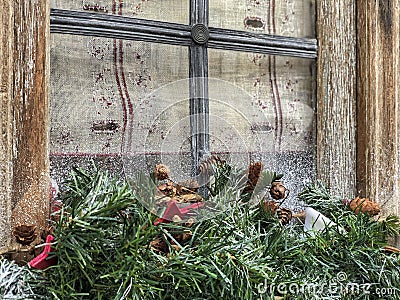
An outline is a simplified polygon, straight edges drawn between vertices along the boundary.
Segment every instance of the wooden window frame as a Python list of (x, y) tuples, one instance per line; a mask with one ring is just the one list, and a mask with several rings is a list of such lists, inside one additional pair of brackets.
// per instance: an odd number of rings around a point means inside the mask
[[(382, 204), (384, 213), (399, 214), (400, 180), (398, 173), (400, 168), (400, 103), (399, 99), (400, 77), (400, 30), (398, 22), (400, 10), (395, 1), (343, 0), (317, 0), (318, 77), (317, 82), (317, 165), (318, 177), (330, 187), (333, 193), (348, 198), (359, 194), (375, 199)], [(2, 134), (0, 138), (0, 211), (7, 216), (0, 223), (0, 250), (13, 248), (12, 228), (19, 224), (36, 224), (38, 232), (45, 229), (49, 213), (49, 94), (50, 0), (36, 1), (22, 1), (0, 0), (0, 56), (2, 63), (0, 75), (0, 101)]]

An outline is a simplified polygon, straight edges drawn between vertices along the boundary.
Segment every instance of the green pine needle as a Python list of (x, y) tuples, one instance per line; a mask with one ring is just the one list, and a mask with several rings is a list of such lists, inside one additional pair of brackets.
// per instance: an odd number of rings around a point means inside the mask
[[(373, 289), (368, 295), (351, 294), (345, 288), (333, 295), (328, 284), (338, 283), (338, 274), (346, 275), (345, 282), (359, 285), (372, 284), (381, 288), (393, 288), (390, 299), (400, 299), (400, 261), (398, 255), (385, 253), (382, 249), (387, 243), (387, 236), (398, 234), (398, 217), (389, 217), (382, 221), (375, 221), (365, 214), (355, 214), (348, 209), (319, 182), (307, 188), (300, 196), (303, 201), (324, 213), (346, 231), (342, 231), (334, 226), (313, 234), (304, 233), (301, 225), (284, 226), (273, 218), (266, 218), (256, 206), (252, 207), (237, 201), (222, 213), (213, 218), (196, 223), (190, 228), (192, 234), (189, 240), (180, 245), (174, 234), (189, 230), (183, 225), (171, 223), (153, 226), (155, 218), (137, 199), (141, 197), (150, 197), (155, 188), (143, 177), (133, 184), (133, 190), (124, 182), (111, 177), (105, 171), (76, 169), (67, 182), (63, 197), (64, 207), (54, 233), (57, 243), (54, 255), (58, 256), (58, 264), (43, 272), (48, 282), (47, 289), (55, 299), (266, 299), (318, 299), (338, 297), (342, 299), (380, 299)], [(240, 191), (236, 193), (229, 183), (218, 187), (221, 202), (223, 197), (240, 197)], [(150, 244), (156, 238), (165, 242), (169, 250), (168, 254), (153, 250)], [(288, 288), (285, 293), (280, 287), (289, 285), (310, 288), (293, 294)], [(311, 286), (327, 288), (311, 290)]]

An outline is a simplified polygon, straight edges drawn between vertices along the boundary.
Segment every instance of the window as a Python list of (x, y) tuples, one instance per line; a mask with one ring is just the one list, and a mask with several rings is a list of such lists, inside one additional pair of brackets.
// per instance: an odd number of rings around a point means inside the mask
[[(399, 150), (397, 133), (399, 114), (396, 67), (398, 63), (398, 30), (389, 22), (399, 9), (393, 4), (363, 1), (357, 2), (357, 11), (355, 1), (338, 1), (322, 0), (315, 2), (317, 14), (316, 21), (318, 46), (316, 99), (317, 117), (317, 176), (339, 194), (348, 198), (359, 193), (373, 198), (384, 204), (385, 210), (393, 213), (397, 210)], [(6, 0), (0, 13), (2, 18), (0, 55), (2, 59), (1, 85), (0, 98), (3, 113), (0, 119), (3, 128), (1, 144), (3, 154), (0, 158), (1, 176), (0, 193), (2, 197), (0, 214), (4, 220), (0, 237), (0, 247), (8, 247), (11, 243), (11, 229), (19, 222), (26, 224), (37, 224), (39, 229), (45, 229), (48, 210), (48, 152), (56, 153), (60, 150), (67, 152), (69, 148), (55, 148), (56, 133), (54, 116), (49, 126), (48, 89), (52, 90), (52, 106), (54, 92), (58, 87), (53, 85), (58, 79), (53, 73), (49, 84), (49, 59), (47, 55), (50, 46), (48, 36), (50, 14), (48, 10), (50, 1), (20, 2)], [(124, 2), (123, 14), (134, 16), (146, 22), (157, 20), (189, 25), (189, 1), (141, 1)], [(52, 28), (53, 52), (57, 46), (68, 48), (68, 42), (56, 39), (61, 38), (81, 39), (76, 25), (62, 29), (63, 34), (55, 33), (54, 10), (52, 16)], [(303, 31), (294, 17), (291, 29), (280, 29), (279, 22), (286, 22), (286, 14), (275, 18), (277, 35), (314, 39), (314, 35), (294, 34), (293, 29)], [(52, 8), (73, 10), (82, 14), (85, 3), (78, 1), (52, 1)], [(100, 6), (108, 6), (107, 17), (113, 18), (111, 1), (98, 1), (97, 5), (87, 6), (93, 18), (101, 17)], [(221, 25), (209, 24), (224, 29), (237, 29), (222, 17), (221, 11), (232, 9), (229, 1), (218, 13), (209, 11), (210, 17), (225, 20)], [(68, 161), (52, 155), (52, 176), (62, 173), (61, 169), (69, 167)], [(289, 1), (275, 2), (275, 17), (288, 3), (289, 11), (302, 1)], [(263, 12), (271, 1), (255, 1), (240, 1), (251, 9), (260, 2)], [(208, 47), (209, 55), (213, 51), (234, 53), (228, 49), (216, 49)], [(99, 38), (96, 27), (90, 29), (91, 38)], [(72, 100), (65, 94), (58, 99), (60, 103)], [(48, 150), (48, 132), (51, 128), (52, 144)], [(108, 165), (113, 166), (109, 156), (101, 156)], [(80, 53), (86, 53), (87, 39), (80, 49)], [(262, 26), (260, 22), (250, 18), (250, 24)], [(190, 45), (179, 44), (170, 45), (186, 49)], [(132, 32), (123, 32), (125, 42)], [(69, 122), (66, 113), (59, 122)], [(97, 161), (101, 155), (102, 146), (98, 146)], [(256, 129), (268, 129), (262, 124), (257, 124)], [(83, 86), (77, 85), (77, 89), (84, 95)], [(260, 32), (252, 28), (246, 28), (251, 33)], [(82, 113), (81, 121), (89, 116)], [(66, 19), (62, 21), (65, 26), (70, 22)], [(91, 119), (86, 126), (91, 127), (93, 123)], [(73, 16), (72, 12), (68, 11), (65, 16)], [(304, 6), (303, 11), (314, 10)], [(87, 85), (88, 90), (92, 92), (92, 85)], [(67, 64), (60, 64), (60, 68), (66, 68)], [(94, 80), (91, 73), (87, 80)], [(85, 158), (78, 155), (72, 159)], [(168, 2), (167, 10), (162, 5)], [(112, 34), (109, 38), (112, 43), (114, 38)], [(148, 37), (145, 30), (141, 34)], [(284, 59), (284, 55), (274, 56)], [(85, 95), (91, 99), (92, 93)], [(103, 27), (102, 35), (107, 34)], [(315, 22), (309, 18), (310, 25)], [(209, 68), (217, 69), (215, 64)], [(250, 52), (241, 52), (240, 56)], [(163, 41), (161, 36), (156, 41)]]
[(227, 1), (187, 1), (101, 1), (91, 5), (77, 1), (53, 1), (51, 15), (51, 164), (53, 176), (65, 176), (69, 165), (93, 158), (117, 171), (121, 171), (120, 149), (122, 140), (125, 171), (129, 173), (144, 167), (152, 168), (160, 160), (172, 166), (178, 181), (195, 174), (199, 163), (209, 154), (216, 154), (244, 167), (251, 160), (263, 160), (267, 168), (287, 173), (287, 177), (298, 183), (294, 190), (301, 188), (303, 181), (315, 178), (315, 60), (317, 53), (315, 34), (315, 1)]

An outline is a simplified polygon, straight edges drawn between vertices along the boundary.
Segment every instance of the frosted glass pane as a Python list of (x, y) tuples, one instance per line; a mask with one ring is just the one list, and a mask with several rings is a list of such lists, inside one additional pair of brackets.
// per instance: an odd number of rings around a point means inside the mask
[[(133, 137), (131, 131), (140, 130), (148, 132), (150, 128), (138, 128), (137, 118), (154, 118), (159, 102), (148, 96), (165, 85), (188, 77), (187, 47), (183, 47), (91, 37), (52, 34), (51, 39), (51, 71), (50, 112), (51, 118), (50, 141), (50, 155), (54, 172), (66, 171), (77, 162), (88, 161), (93, 158), (114, 169), (121, 168), (120, 161), (121, 149), (124, 139)], [(155, 146), (167, 129), (168, 123), (164, 122), (158, 132), (152, 131), (147, 136), (147, 151), (152, 152), (158, 151)], [(188, 98), (189, 89), (187, 85), (175, 92)], [(180, 109), (180, 114), (188, 116), (188, 104)]]
[[(267, 168), (286, 173), (287, 178), (292, 177), (293, 181), (292, 189), (300, 189), (303, 182), (315, 177), (315, 147), (316, 143), (315, 112), (315, 62), (312, 60), (227, 51), (209, 49), (210, 103), (210, 112), (223, 117), (231, 124), (235, 124), (236, 130), (239, 134), (231, 139), (230, 149), (240, 148), (240, 144), (247, 143), (249, 151), (253, 154), (255, 160), (262, 159)], [(210, 117), (210, 131), (212, 136), (218, 132), (228, 132), (222, 129), (221, 122), (213, 122)], [(211, 151), (216, 152), (223, 151), (218, 142), (211, 139)], [(214, 101), (218, 99), (223, 101)]]
[(315, 0), (226, 0), (222, 1), (210, 1), (210, 26), (251, 32), (286, 36), (301, 37), (315, 37)]
[(154, 20), (170, 22), (187, 24), (189, 19), (189, 1), (175, 0), (118, 0), (120, 1), (112, 0), (85, 1), (81, 0), (51, 0), (51, 8), (64, 9), (79, 11), (83, 11), (95, 13), (101, 13), (121, 15), (131, 17)]

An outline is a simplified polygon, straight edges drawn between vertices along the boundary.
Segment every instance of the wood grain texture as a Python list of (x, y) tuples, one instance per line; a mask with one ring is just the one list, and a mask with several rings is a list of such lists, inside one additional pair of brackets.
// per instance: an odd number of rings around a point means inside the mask
[[(2, 177), (5, 181), (1, 186), (1, 194), (4, 190), (5, 203), (12, 207), (11, 222), (12, 229), (18, 224), (36, 225), (38, 235), (45, 229), (49, 213), (49, 168), (48, 145), (49, 111), (48, 81), (49, 75), (49, 1), (17, 1), (3, 0), (1, 13), (2, 19), (1, 37), (2, 45), (1, 56), (6, 63), (2, 60), (1, 75), (1, 102), (2, 114), (6, 117), (1, 119), (3, 134), (0, 146), (6, 150), (4, 158), (1, 159)], [(11, 239), (10, 231), (7, 225), (1, 225), (0, 231), (5, 231), (8, 237), (7, 242)]]
[(400, 109), (399, 104), (400, 74), (399, 70), (400, 56), (400, 30), (399, 26), (400, 8), (397, 1), (383, 0), (376, 1), (361, 0), (357, 2), (358, 10), (358, 114), (358, 154), (357, 158), (358, 172), (358, 186), (361, 193), (376, 200), (381, 204), (384, 214), (399, 214), (400, 184), (399, 174), (400, 170)]
[(322, 0), (317, 2), (317, 33), (319, 45), (318, 64), (317, 105), (317, 163), (318, 177), (331, 188), (334, 193), (346, 197), (353, 197), (356, 191), (356, 41), (355, 0), (342, 0), (336, 1)]
[(1, 63), (0, 76), (0, 124), (1, 128), (0, 145), (0, 250), (10, 245), (11, 239), (11, 209), (12, 187), (12, 166), (11, 162), (13, 153), (12, 150), (13, 146), (12, 141), (12, 81), (12, 49), (13, 21), (12, 6), (10, 1), (2, 0), (0, 2), (1, 9), (0, 14), (0, 59)]

